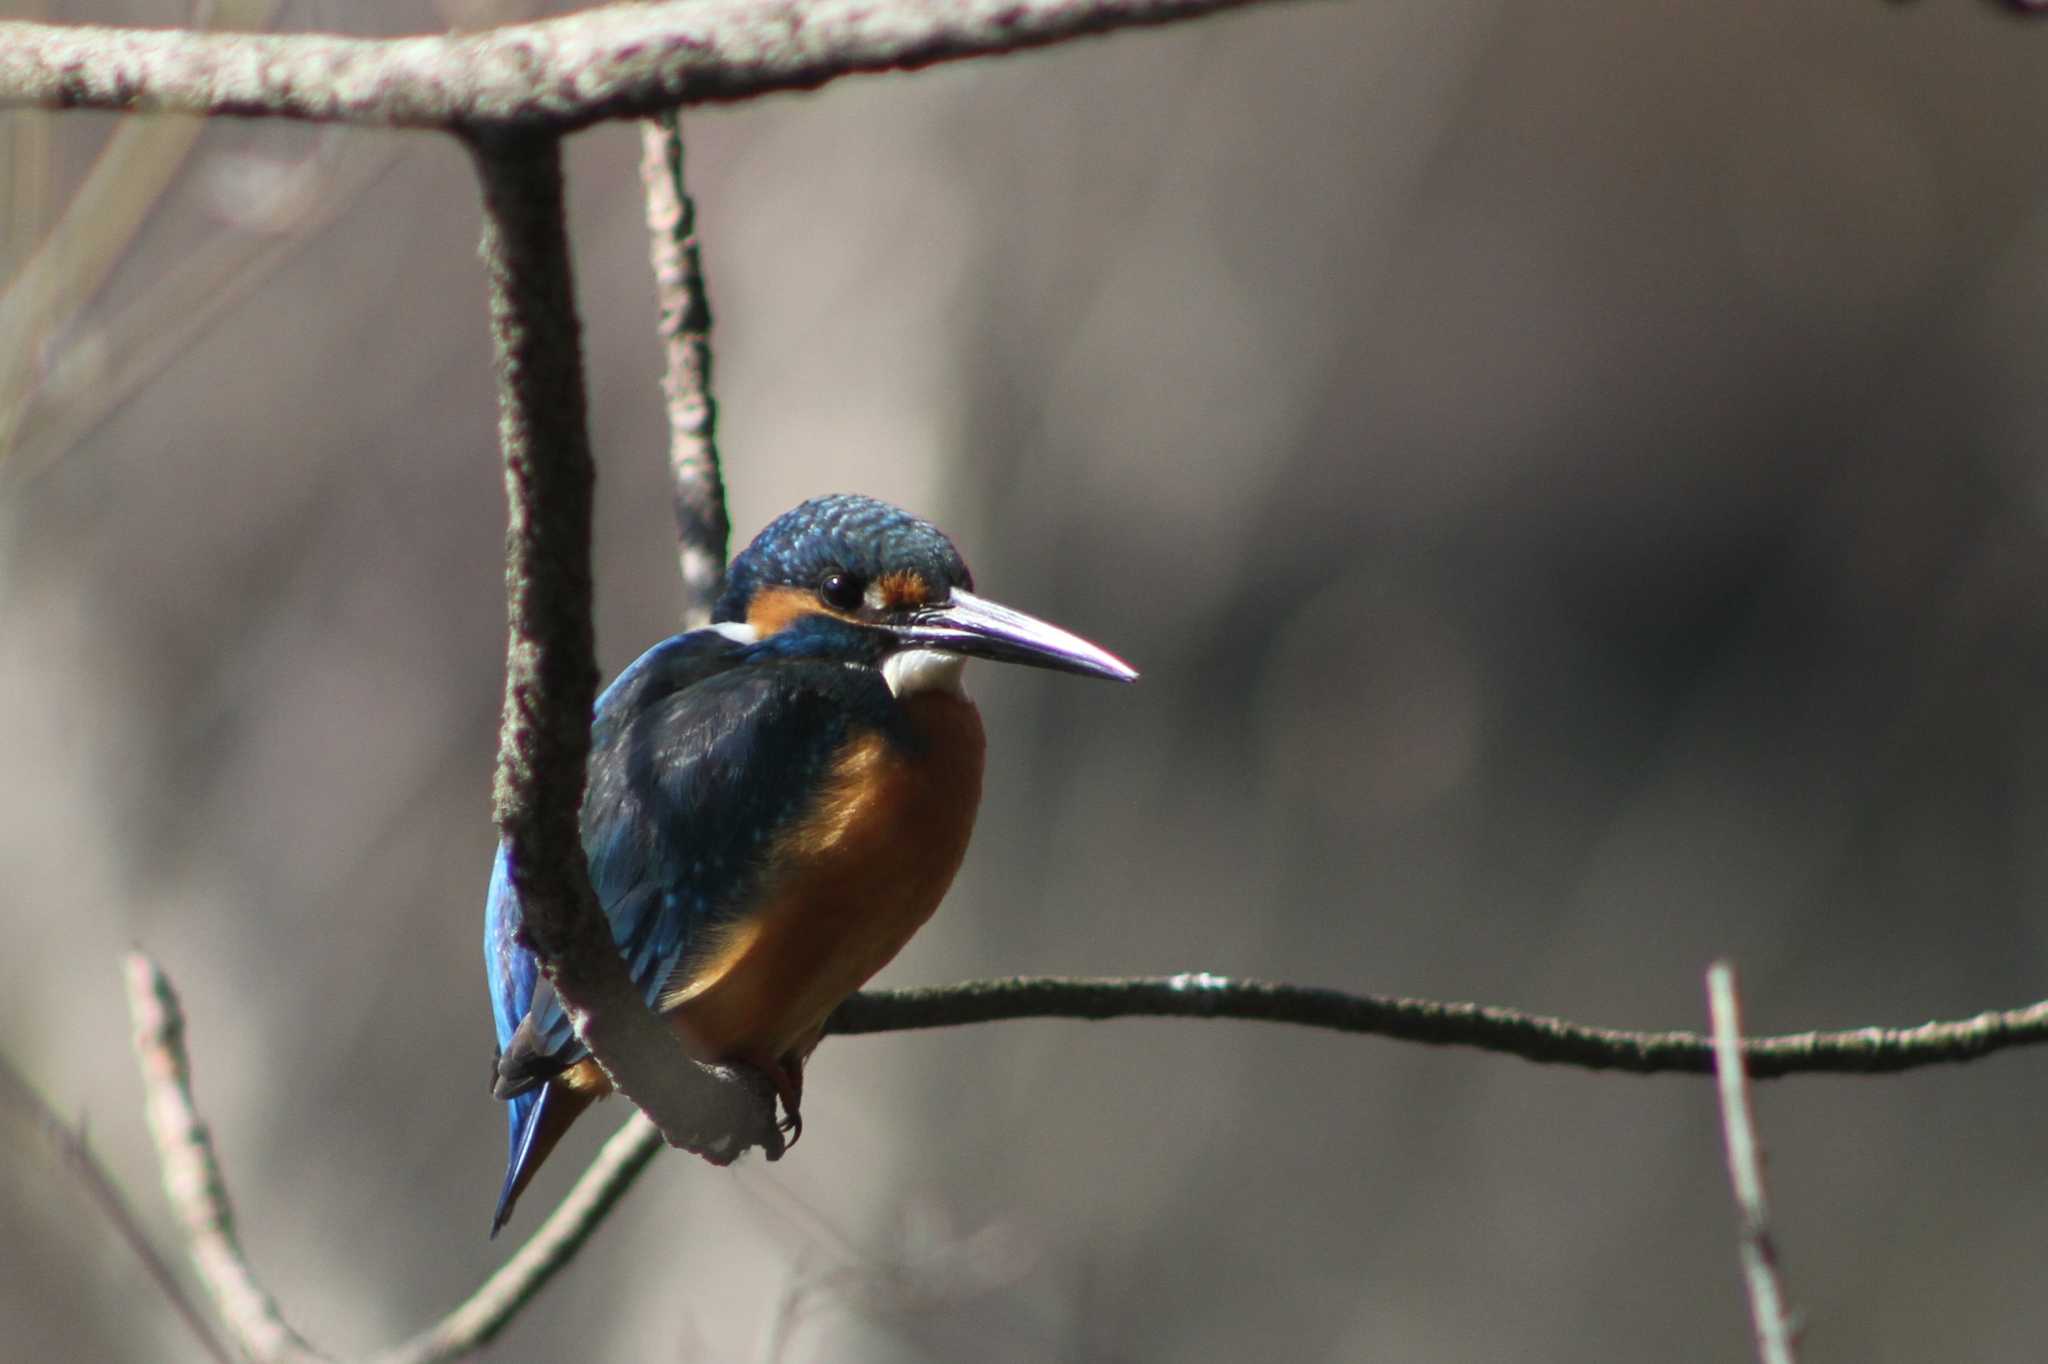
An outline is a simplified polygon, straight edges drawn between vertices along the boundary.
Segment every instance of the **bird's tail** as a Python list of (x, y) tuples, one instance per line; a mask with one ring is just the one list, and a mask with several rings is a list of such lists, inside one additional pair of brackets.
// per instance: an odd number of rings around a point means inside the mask
[(597, 1096), (550, 1081), (519, 1094), (507, 1101), (509, 1128), (508, 1163), (500, 1196), (493, 1216), (490, 1234), (494, 1238), (511, 1216), (517, 1201), (541, 1164), (571, 1124)]

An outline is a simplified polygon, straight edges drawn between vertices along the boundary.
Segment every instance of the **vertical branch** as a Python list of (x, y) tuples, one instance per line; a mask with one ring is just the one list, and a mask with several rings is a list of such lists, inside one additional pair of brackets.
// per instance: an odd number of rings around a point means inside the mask
[(143, 1074), (147, 1120), (156, 1144), (166, 1192), (185, 1233), (192, 1259), (238, 1349), (247, 1358), (267, 1364), (309, 1364), (326, 1359), (285, 1322), (275, 1300), (255, 1279), (236, 1235), (232, 1209), (206, 1124), (193, 1103), (181, 1005), (170, 983), (154, 963), (140, 953), (129, 953), (124, 966), (136, 1051)]
[(496, 821), (511, 852), (510, 871), (526, 910), (525, 932), (543, 959), (553, 963), (580, 946), (605, 948), (592, 956), (615, 958), (581, 865), (578, 817), (584, 788), (589, 719), (597, 689), (590, 561), (594, 469), (586, 429), (586, 403), (565, 223), (559, 143), (550, 137), (503, 133), (473, 142), (484, 199), (482, 244), (499, 384), (499, 433), (508, 503), (506, 586), (508, 602), (507, 670), (494, 799)]
[(1713, 964), (1707, 979), (1719, 1096), (1729, 1172), (1742, 1224), (1740, 1254), (1761, 1364), (1796, 1364), (1796, 1356), (1778, 1275), (1777, 1256), (1769, 1225), (1769, 1213), (1744, 1061), (1734, 969), (1727, 961)]
[(588, 882), (579, 825), (596, 680), (591, 604), (592, 463), (566, 225), (560, 146), (555, 136), (488, 127), (469, 134), (485, 203), (482, 243), (499, 380), (500, 436), (509, 506), (507, 561), (508, 631), (507, 678), (495, 795), (496, 815), (524, 916), (522, 935), (542, 961), (580, 1037), (619, 1088), (660, 1128), (669, 1143), (726, 1162), (753, 1144), (781, 1153), (765, 1079), (693, 1065), (635, 989)]
[(694, 203), (683, 181), (685, 149), (678, 112), (671, 110), (643, 122), (641, 167), (664, 362), (662, 385), (670, 433), (670, 465), (684, 599), (682, 617), (686, 629), (706, 624), (722, 584), (730, 531), (715, 435), (717, 407), (712, 390), (711, 313), (702, 272)]

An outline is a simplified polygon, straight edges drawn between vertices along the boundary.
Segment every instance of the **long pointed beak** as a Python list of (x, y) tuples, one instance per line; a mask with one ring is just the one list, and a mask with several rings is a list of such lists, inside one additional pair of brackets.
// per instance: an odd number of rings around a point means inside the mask
[(906, 623), (889, 628), (906, 645), (1126, 682), (1134, 681), (1139, 673), (1113, 655), (1082, 638), (1045, 621), (955, 588), (946, 604), (917, 611)]

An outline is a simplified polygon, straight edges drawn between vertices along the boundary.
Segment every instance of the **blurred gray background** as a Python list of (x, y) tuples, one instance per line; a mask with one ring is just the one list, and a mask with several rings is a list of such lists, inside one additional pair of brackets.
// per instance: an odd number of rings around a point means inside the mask
[[(978, 839), (948, 904), (882, 980), (1197, 969), (1518, 1006), (1612, 1026), (1698, 1027), (1708, 962), (1734, 957), (1756, 1031), (1922, 1021), (2048, 995), (2048, 620), (2042, 448), (2048, 437), (2048, 140), (2039, 135), (2048, 36), (1975, 3), (1363, 0), (1297, 6), (691, 115), (736, 533), (817, 491), (860, 489), (906, 503), (953, 531), (988, 593), (1097, 638), (1145, 669), (1136, 689), (977, 667), (992, 756)], [(75, 1115), (168, 1242), (127, 1046), (117, 958), (144, 944), (185, 992), (198, 1075), (254, 1261), (309, 1337), (340, 1352), (385, 1345), (449, 1308), (512, 1250), (483, 1236), (504, 1153), (478, 952), (501, 664), (503, 514), (470, 167), (446, 140), (223, 124), (208, 130), (84, 309), (35, 341), (35, 364), (73, 379), (28, 413), (0, 485), (0, 1032), (7, 1054)], [(1711, 1091), (1699, 1081), (1590, 1075), (1485, 1056), (1242, 1023), (1027, 1023), (827, 1043), (812, 1065), (805, 1141), (786, 1162), (723, 1172), (671, 1154), (493, 1359), (1739, 1361), (1750, 1353)], [(1790, 1285), (1811, 1361), (2033, 1361), (2048, 1351), (2045, 1059), (2020, 1053), (1936, 1074), (1775, 1082), (1758, 1095)], [(678, 604), (634, 127), (575, 138), (569, 162), (600, 474), (599, 641), (608, 670), (671, 630)], [(28, 1127), (0, 1123), (0, 1352), (19, 1359), (197, 1359), (178, 1322)], [(12, 253), (74, 193), (115, 119), (51, 120), (47, 173), (14, 170)], [(433, 28), (450, 7), (290, 4), (282, 27)], [(519, 1212), (526, 1233), (623, 1113), (587, 1117)], [(59, 16), (178, 23), (181, 5), (103, 0)], [(114, 385), (122, 357), (169, 336), (146, 384)]]

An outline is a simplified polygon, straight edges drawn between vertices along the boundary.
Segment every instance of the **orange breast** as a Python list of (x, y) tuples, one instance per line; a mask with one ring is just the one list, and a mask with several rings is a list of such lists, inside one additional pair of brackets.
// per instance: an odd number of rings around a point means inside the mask
[(863, 736), (845, 752), (814, 809), (779, 841), (768, 864), (779, 869), (758, 912), (732, 927), (687, 979), (662, 999), (691, 1050), (703, 1059), (746, 1061), (766, 1068), (790, 1052), (809, 1050), (830, 1010), (888, 963), (936, 909), (964, 857), (980, 796), (985, 743), (977, 710), (957, 692), (916, 693), (903, 702), (918, 742), (898, 747), (877, 733)]

